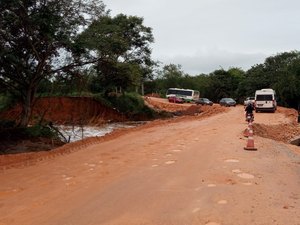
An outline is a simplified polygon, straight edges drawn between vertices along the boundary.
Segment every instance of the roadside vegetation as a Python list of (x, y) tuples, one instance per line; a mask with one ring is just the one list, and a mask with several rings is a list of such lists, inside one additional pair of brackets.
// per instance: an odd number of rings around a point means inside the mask
[(199, 90), (202, 97), (205, 97), (217, 103), (222, 97), (230, 97), (235, 99), (238, 103), (242, 104), (246, 97), (250, 96), (254, 96), (255, 91), (264, 88), (271, 88), (275, 90), (278, 98), (277, 101), (280, 106), (289, 107), (299, 109), (300, 105), (300, 51), (283, 52), (266, 58), (264, 63), (252, 66), (248, 71), (233, 67), (227, 70), (222, 69), (218, 69), (208, 74), (200, 74), (195, 76), (191, 76), (182, 71), (181, 66), (172, 64), (164, 66), (156, 78), (145, 83), (145, 93), (154, 92), (164, 96), (169, 87), (185, 88), (190, 89)]
[(3, 0), (0, 4), (0, 66), (0, 112), (5, 110), (18, 102), (22, 107), (22, 111), (13, 123), (1, 121), (3, 130), (7, 126), (27, 129), (29, 125), (37, 127), (34, 133), (38, 131), (42, 135), (45, 130), (40, 122), (36, 124), (30, 124), (32, 113), (32, 109), (37, 98), (45, 96), (89, 96), (97, 99), (108, 106), (116, 109), (131, 119), (154, 118), (158, 115), (144, 104), (142, 96), (150, 93), (154, 93), (163, 97), (169, 87), (185, 88), (199, 90), (202, 97), (206, 97), (215, 102), (224, 97), (231, 97), (242, 103), (245, 97), (254, 95), (255, 90), (263, 88), (271, 88), (277, 91), (279, 105), (299, 109), (300, 101), (300, 51), (283, 52), (267, 58), (263, 64), (255, 65), (247, 71), (233, 67), (227, 70), (218, 69), (208, 74), (202, 74), (200, 70), (198, 75), (192, 76), (184, 72), (179, 65), (171, 64), (163, 66), (151, 58), (151, 45), (154, 41), (152, 29), (144, 24), (143, 18), (121, 14), (112, 16), (102, 1), (96, 0), (91, 1), (71, 0), (35, 0), (31, 1), (19, 0)]

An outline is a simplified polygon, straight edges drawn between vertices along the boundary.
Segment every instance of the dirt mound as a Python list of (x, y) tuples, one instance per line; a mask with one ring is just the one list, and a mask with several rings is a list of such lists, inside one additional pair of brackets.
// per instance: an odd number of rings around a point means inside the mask
[(145, 97), (145, 102), (147, 105), (155, 110), (160, 111), (165, 111), (174, 113), (176, 115), (196, 115), (201, 114), (202, 118), (204, 116), (209, 116), (227, 111), (229, 109), (225, 107), (221, 107), (219, 104), (215, 104), (212, 106), (208, 106), (204, 105), (204, 106), (187, 103), (180, 104), (178, 103), (169, 103), (167, 99), (152, 97)]
[(271, 125), (257, 124), (253, 124), (254, 133), (259, 136), (272, 139), (277, 141), (281, 141), (287, 143), (288, 143), (296, 136), (300, 134), (300, 126), (296, 124), (287, 124)]
[(292, 123), (297, 124), (298, 113), (297, 110), (290, 108), (278, 107), (277, 110), (278, 113), (281, 113), (285, 115), (285, 117), (289, 118), (291, 122)]
[(289, 143), (292, 139), (300, 134), (300, 126), (297, 122), (298, 112), (294, 109), (286, 108), (282, 107), (278, 107), (277, 112), (282, 114), (287, 118), (289, 122), (273, 125), (269, 125), (258, 123), (254, 123), (253, 125), (254, 133), (259, 136), (272, 139), (278, 141)]
[(154, 109), (154, 110), (161, 111), (173, 112), (184, 111), (192, 105), (187, 103), (182, 104), (174, 103), (169, 103), (167, 99), (160, 98), (154, 97), (145, 97), (144, 99), (146, 104), (150, 107)]
[(220, 106), (221, 105), (215, 104), (217, 105), (210, 106), (204, 105), (206, 106), (201, 106), (202, 111), (201, 115), (203, 116), (201, 117), (207, 117), (217, 114), (225, 112), (229, 110), (229, 108)]
[[(112, 121), (122, 121), (126, 120), (125, 116), (113, 109), (103, 105), (102, 103), (92, 98), (86, 97), (45, 97), (37, 100), (34, 106), (32, 116), (32, 120), (39, 120), (43, 119), (58, 124), (70, 124), (74, 125), (79, 124), (91, 124), (96, 125), (101, 124)], [(18, 120), (21, 112), (21, 108), (20, 105), (16, 105), (15, 107), (1, 114), (0, 117), (9, 120)]]

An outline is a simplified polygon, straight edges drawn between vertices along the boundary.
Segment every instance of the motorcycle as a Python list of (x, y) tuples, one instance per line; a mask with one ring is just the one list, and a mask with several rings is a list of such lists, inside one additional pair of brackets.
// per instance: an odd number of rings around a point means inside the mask
[(253, 113), (246, 113), (246, 121), (249, 123), (254, 121), (254, 117)]

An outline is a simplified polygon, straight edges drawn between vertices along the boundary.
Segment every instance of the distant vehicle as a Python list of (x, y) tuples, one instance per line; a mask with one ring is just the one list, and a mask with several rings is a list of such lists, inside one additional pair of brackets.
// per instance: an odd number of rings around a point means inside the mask
[(249, 103), (253, 103), (254, 105), (255, 101), (255, 97), (247, 97), (245, 101), (244, 102), (244, 106), (248, 105)]
[(219, 102), (220, 105), (222, 106), (231, 107), (229, 106), (234, 106), (235, 108), (236, 104), (236, 101), (231, 98), (222, 98)]
[(213, 102), (206, 98), (200, 98), (194, 102), (198, 105), (200, 104), (201, 105), (211, 105), (209, 106), (213, 105)]
[(277, 108), (276, 93), (273, 89), (262, 89), (260, 90), (256, 90), (255, 95), (255, 110), (256, 112), (263, 111), (268, 111), (275, 112)]
[(170, 96), (169, 98), (168, 96), (168, 101), (172, 103), (184, 103), (184, 100), (181, 98), (179, 98), (175, 96)]
[(199, 91), (194, 90), (190, 89), (185, 89), (173, 88), (169, 88), (167, 91), (166, 96), (167, 98), (175, 96), (182, 99), (186, 102), (191, 102), (199, 99), (200, 95)]

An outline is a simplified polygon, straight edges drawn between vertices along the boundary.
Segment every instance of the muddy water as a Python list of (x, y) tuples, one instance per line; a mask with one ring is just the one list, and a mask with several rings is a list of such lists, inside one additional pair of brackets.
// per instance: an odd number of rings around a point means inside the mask
[(101, 126), (72, 126), (60, 125), (56, 126), (61, 133), (62, 133), (63, 137), (60, 138), (65, 142), (65, 138), (68, 142), (74, 142), (88, 137), (103, 136), (117, 129), (124, 128), (129, 128), (138, 126), (145, 123), (146, 122), (142, 122), (138, 121), (140, 122), (133, 122), (113, 123), (105, 124)]

